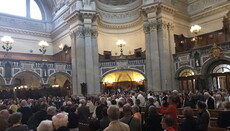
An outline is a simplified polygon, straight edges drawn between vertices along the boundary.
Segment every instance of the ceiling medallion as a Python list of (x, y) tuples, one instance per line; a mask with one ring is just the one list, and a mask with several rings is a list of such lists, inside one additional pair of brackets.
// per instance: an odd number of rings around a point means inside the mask
[(212, 48), (211, 51), (211, 56), (216, 59), (218, 59), (224, 55), (223, 49), (220, 47), (216, 45), (218, 44), (214, 43)]

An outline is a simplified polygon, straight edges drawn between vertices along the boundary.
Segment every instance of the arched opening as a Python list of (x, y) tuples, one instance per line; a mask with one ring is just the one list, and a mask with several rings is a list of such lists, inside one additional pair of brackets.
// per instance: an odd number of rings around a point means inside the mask
[(123, 71), (116, 71), (108, 74), (104, 76), (102, 80), (103, 84), (103, 92), (112, 93), (119, 92), (123, 92), (133, 90), (137, 91), (142, 90), (140, 91), (145, 91), (145, 86), (144, 82), (145, 78), (141, 73), (135, 71), (125, 70)]
[(72, 94), (72, 87), (71, 80), (64, 74), (60, 73), (57, 73), (53, 74), (49, 79), (49, 84), (51, 89), (52, 87), (52, 93), (53, 93), (57, 96), (65, 96), (69, 95), (68, 96)]
[(212, 90), (221, 89), (226, 89), (230, 90), (230, 62), (224, 61), (219, 61), (215, 62), (209, 66), (207, 73), (208, 73), (210, 86)]
[(41, 88), (41, 78), (36, 74), (32, 72), (23, 72), (18, 74), (13, 78), (12, 82), (14, 89), (13, 87), (14, 97), (26, 99), (27, 98), (35, 98), (42, 95), (37, 95), (40, 93), (38, 93)]
[(1, 1), (0, 4), (0, 13), (4, 13), (6, 14), (18, 16), (23, 17), (39, 20), (42, 20), (42, 14), (40, 9), (36, 2), (37, 1), (31, 0), (16, 0), (18, 1), (12, 0), (9, 0), (5, 1)]
[(189, 69), (185, 69), (181, 71), (180, 71), (178, 79), (179, 79), (179, 88), (181, 91), (190, 92), (190, 91), (194, 92), (195, 90), (195, 81), (194, 74), (193, 70)]

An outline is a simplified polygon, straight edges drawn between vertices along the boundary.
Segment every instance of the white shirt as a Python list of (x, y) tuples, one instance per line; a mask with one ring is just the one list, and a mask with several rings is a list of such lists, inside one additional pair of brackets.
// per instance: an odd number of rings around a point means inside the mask
[(139, 98), (140, 102), (140, 106), (144, 106), (145, 100), (145, 99), (142, 94), (139, 94), (137, 97), (138, 100)]

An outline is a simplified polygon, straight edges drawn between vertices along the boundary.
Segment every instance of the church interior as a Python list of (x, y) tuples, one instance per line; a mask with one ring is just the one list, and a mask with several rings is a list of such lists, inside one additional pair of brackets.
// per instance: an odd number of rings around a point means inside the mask
[(230, 131), (230, 0), (0, 0), (0, 126), (0, 131)]
[(39, 97), (45, 94), (62, 95), (98, 94), (118, 90), (158, 91), (177, 90), (187, 92), (202, 90), (230, 89), (230, 0), (16, 0), (8, 0), (0, 4), (0, 34), (2, 47), (0, 49), (0, 96), (4, 98), (11, 96), (23, 97), (27, 98), (31, 95)]

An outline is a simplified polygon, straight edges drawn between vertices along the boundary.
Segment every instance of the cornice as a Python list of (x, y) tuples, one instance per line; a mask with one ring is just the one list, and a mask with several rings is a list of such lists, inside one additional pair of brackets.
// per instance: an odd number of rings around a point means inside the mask
[(210, 9), (206, 11), (203, 11), (203, 12), (192, 15), (191, 16), (191, 21), (197, 20), (202, 18), (210, 16), (224, 11), (230, 10), (230, 2), (227, 3), (221, 6), (215, 7), (217, 8)]
[(174, 15), (177, 11), (174, 6), (168, 4), (163, 2), (154, 2), (156, 3), (152, 3), (144, 5), (140, 8), (142, 8), (142, 11), (147, 12), (145, 13), (157, 12), (158, 14), (162, 12), (168, 13)]
[(136, 1), (129, 4), (116, 6), (104, 4), (98, 1), (96, 1), (97, 9), (108, 12), (113, 13), (123, 12), (132, 10), (142, 5), (142, 0), (136, 0)]
[(26, 30), (15, 28), (6, 27), (0, 26), (0, 31), (14, 33), (22, 34), (29, 35), (38, 36), (43, 37), (50, 38), (51, 34), (49, 33), (42, 32), (32, 31)]
[(108, 33), (127, 33), (138, 30), (142, 28), (143, 28), (143, 19), (144, 18), (140, 17), (134, 21), (127, 23), (118, 24), (114, 23), (108, 23), (101, 21), (103, 20), (98, 19), (97, 21), (98, 31), (100, 31)]
[(139, 8), (135, 8), (135, 9), (128, 11), (121, 12), (117, 13), (112, 12), (108, 12), (101, 10), (98, 9), (98, 13), (101, 20), (106, 22), (109, 23), (127, 23), (133, 21), (134, 21), (140, 17), (141, 13), (140, 14), (140, 10)]
[(130, 28), (143, 23), (143, 21), (142, 17), (140, 17), (134, 21), (127, 23), (118, 24), (114, 23), (108, 23), (101, 20), (97, 20), (97, 22), (98, 26), (102, 28), (117, 29)]

